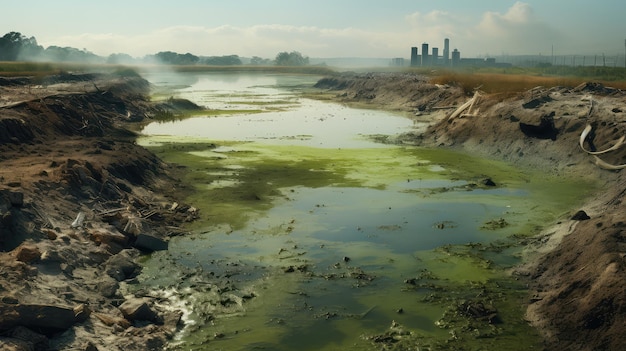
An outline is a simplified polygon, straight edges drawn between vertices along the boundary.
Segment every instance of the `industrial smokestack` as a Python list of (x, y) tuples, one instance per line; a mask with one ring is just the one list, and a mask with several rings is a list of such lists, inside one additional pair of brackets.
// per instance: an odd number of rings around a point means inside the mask
[(419, 66), (418, 55), (418, 48), (416, 47), (412, 47), (411, 50), (411, 61), (410, 65), (414, 67), (415, 66)]
[(428, 43), (423, 43), (422, 46), (422, 59), (421, 66), (429, 66), (430, 64), (430, 58), (428, 53), (429, 51), (429, 47)]

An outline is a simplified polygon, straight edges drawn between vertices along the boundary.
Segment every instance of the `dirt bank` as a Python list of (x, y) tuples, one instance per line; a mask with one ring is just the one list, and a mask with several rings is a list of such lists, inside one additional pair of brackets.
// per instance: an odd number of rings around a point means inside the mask
[(125, 294), (125, 288), (141, 270), (135, 259), (141, 254), (167, 248), (167, 237), (181, 233), (183, 222), (195, 219), (196, 210), (176, 200), (185, 192), (174, 176), (173, 170), (153, 155), (134, 143), (135, 135), (125, 128), (133, 123), (138, 123), (172, 107), (152, 104), (146, 98), (150, 88), (148, 82), (129, 72), (111, 75), (63, 74), (35, 81), (28, 78), (6, 78), (0, 81), (0, 350), (160, 350), (179, 327), (180, 313), (159, 309), (152, 299)]
[[(606, 150), (626, 134), (626, 93), (590, 82), (574, 87), (537, 88), (515, 94), (479, 94), (474, 101), (460, 87), (430, 84), (426, 78), (410, 74), (346, 74), (321, 80), (316, 87), (332, 92), (337, 101), (410, 111), (419, 120), (435, 120), (426, 131), (403, 136), (398, 142), (458, 149), (485, 157), (496, 158), (524, 167), (530, 167), (557, 175), (589, 178), (597, 181), (601, 188), (581, 208), (590, 218), (571, 219), (573, 212), (556, 223), (539, 223), (546, 228), (527, 250), (527, 264), (511, 273), (529, 281), (527, 320), (544, 335), (546, 350), (621, 350), (626, 344), (626, 297), (623, 283), (626, 279), (626, 204), (622, 203), (626, 192), (626, 178), (621, 171), (602, 169), (594, 157), (582, 151), (578, 144), (580, 136), (588, 123), (594, 128), (585, 140), (584, 145), (588, 150)], [(616, 150), (598, 156), (609, 164), (626, 164), (626, 145)], [(457, 109), (466, 103), (467, 109)]]
[[(167, 248), (167, 238), (184, 232), (184, 223), (197, 217), (194, 207), (180, 203), (187, 190), (176, 178), (177, 171), (134, 143), (135, 135), (126, 128), (177, 106), (152, 104), (146, 98), (150, 88), (146, 80), (129, 73), (114, 75), (81, 75), (63, 74), (36, 81), (28, 78), (3, 78), (0, 83), (0, 350), (56, 349), (91, 350), (161, 350), (180, 326), (180, 313), (160, 308), (157, 300), (128, 293), (126, 287), (133, 282), (141, 267), (135, 262), (139, 254)], [(620, 91), (592, 84), (576, 87), (540, 88), (508, 96), (483, 94), (472, 106), (448, 118), (470, 99), (459, 87), (432, 85), (423, 77), (413, 75), (368, 74), (337, 76), (320, 81), (317, 87), (331, 92), (337, 100), (411, 112), (416, 120), (435, 121), (426, 131), (402, 136), (398, 142), (458, 149), (559, 175), (597, 179), (602, 188), (581, 208), (591, 219), (571, 221), (570, 214), (558, 223), (539, 223), (547, 228), (528, 249), (528, 264), (512, 272), (530, 284), (527, 319), (546, 336), (546, 349), (596, 350), (619, 349), (626, 343), (623, 283), (626, 243), (623, 199), (626, 189), (623, 171), (610, 171), (597, 166), (593, 157), (581, 151), (578, 138), (588, 122), (595, 127), (583, 146), (589, 149), (605, 150), (626, 132), (626, 96)], [(610, 164), (626, 164), (626, 147), (599, 156)]]

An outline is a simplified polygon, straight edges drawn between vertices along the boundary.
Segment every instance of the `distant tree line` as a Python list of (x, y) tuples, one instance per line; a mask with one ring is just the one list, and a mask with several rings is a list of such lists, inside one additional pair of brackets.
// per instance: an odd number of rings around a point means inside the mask
[(275, 64), (279, 66), (304, 66), (309, 64), (309, 58), (304, 56), (300, 53), (296, 51), (290, 52), (281, 52), (277, 55), (275, 60)]
[[(126, 53), (116, 53), (103, 58), (85, 49), (82, 50), (70, 47), (49, 46), (45, 48), (38, 44), (35, 37), (27, 37), (18, 32), (9, 32), (0, 38), (0, 61), (29, 61), (52, 62), (75, 62), (121, 64), (156, 63), (174, 65), (210, 65), (223, 66), (244, 65), (243, 60), (237, 55), (215, 56), (197, 56), (190, 53), (182, 54), (170, 51), (165, 51), (139, 58), (134, 58)], [(254, 55), (249, 61), (249, 65), (303, 66), (309, 64), (309, 58), (296, 51), (290, 52), (280, 52), (274, 60), (265, 59)]]

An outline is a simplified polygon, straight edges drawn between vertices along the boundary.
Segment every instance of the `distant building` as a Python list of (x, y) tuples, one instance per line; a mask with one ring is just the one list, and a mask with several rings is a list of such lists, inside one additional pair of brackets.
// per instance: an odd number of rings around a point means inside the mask
[(430, 66), (430, 58), (428, 52), (429, 54), (429, 44), (427, 43), (423, 43), (422, 46), (421, 65), (422, 66)]
[(418, 48), (416, 47), (412, 47), (411, 50), (411, 59), (410, 64), (412, 67), (419, 66), (420, 62), (419, 63)]
[(455, 48), (452, 53), (451, 62), (452, 60), (451, 65), (454, 66), (459, 66), (461, 58), (460, 53), (456, 48)]
[[(439, 56), (439, 50), (436, 46), (432, 48), (432, 53), (429, 55), (429, 43), (422, 43), (422, 54), (418, 56), (418, 47), (411, 47), (411, 61), (410, 66), (415, 67), (420, 66), (424, 67), (439, 66), (449, 66), (456, 67), (465, 66), (488, 67), (510, 67), (511, 63), (496, 63), (495, 58), (461, 58), (461, 54), (459, 50), (455, 48), (450, 54), (450, 42), (447, 37), (444, 41), (444, 48), (442, 57)], [(403, 59), (401, 65), (398, 61), (392, 64), (395, 66), (405, 65)]]
[(405, 65), (405, 59), (403, 58), (393, 58), (391, 62), (391, 65), (394, 66), (401, 67)]

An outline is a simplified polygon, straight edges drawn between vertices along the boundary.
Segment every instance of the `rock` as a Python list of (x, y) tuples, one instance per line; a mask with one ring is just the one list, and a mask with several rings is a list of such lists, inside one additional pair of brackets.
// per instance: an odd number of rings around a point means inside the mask
[(49, 346), (49, 342), (47, 337), (22, 326), (17, 326), (8, 333), (10, 337), (27, 342), (32, 346), (34, 350), (47, 350)]
[(32, 343), (18, 339), (4, 337), (0, 337), (0, 346), (2, 351), (33, 351), (34, 349)]
[(586, 213), (585, 211), (581, 210), (574, 214), (571, 219), (574, 220), (582, 221), (585, 220), (589, 220), (590, 218)]
[(111, 257), (106, 263), (106, 273), (110, 276), (118, 281), (122, 281), (133, 278), (139, 274), (141, 270), (141, 266), (134, 261), (128, 252), (128, 250), (125, 250)]
[(106, 314), (100, 313), (94, 313), (94, 316), (103, 323), (108, 326), (114, 326), (116, 325), (121, 327), (124, 329), (129, 328), (131, 325), (129, 321), (121, 317), (114, 316)]
[(58, 238), (58, 234), (54, 230), (48, 229), (43, 229), (42, 231), (46, 236), (48, 239), (53, 241), (57, 239)]
[(141, 299), (133, 298), (127, 300), (119, 306), (119, 309), (127, 320), (132, 321), (143, 321), (158, 322), (158, 316), (156, 312), (148, 305), (148, 299)]
[(182, 311), (176, 310), (177, 311), (172, 311), (166, 312), (163, 319), (164, 319), (163, 323), (165, 327), (169, 332), (169, 333), (174, 334), (179, 328), (181, 324), (183, 313)]
[(496, 184), (491, 178), (487, 178), (483, 180), (483, 184), (486, 186), (488, 186), (492, 187), (496, 186)]
[(40, 250), (36, 246), (32, 245), (22, 245), (15, 249), (15, 255), (17, 260), (21, 262), (27, 263), (31, 263), (40, 259), (41, 255)]
[(6, 304), (18, 304), (19, 302), (19, 301), (15, 296), (11, 295), (6, 295), (1, 297), (0, 298), (0, 302)]
[(134, 247), (145, 252), (150, 253), (156, 251), (163, 251), (168, 249), (168, 242), (164, 240), (150, 235), (144, 234), (138, 234), (135, 242)]
[(28, 304), (0, 304), (0, 329), (7, 330), (19, 326), (23, 326), (30, 329), (36, 329), (45, 333), (48, 332), (52, 334), (68, 329), (75, 324), (85, 320), (87, 314), (85, 308), (79, 308), (76, 310), (72, 308), (50, 305)]
[(101, 244), (117, 243), (119, 244), (126, 245), (128, 241), (128, 237), (118, 232), (106, 231), (102, 230), (98, 230), (90, 233), (90, 239), (96, 243)]
[(110, 279), (111, 278), (106, 278), (108, 279), (102, 281), (97, 284), (97, 289), (104, 297), (111, 298), (116, 296), (119, 288), (119, 284), (117, 281), (113, 280), (107, 280)]

